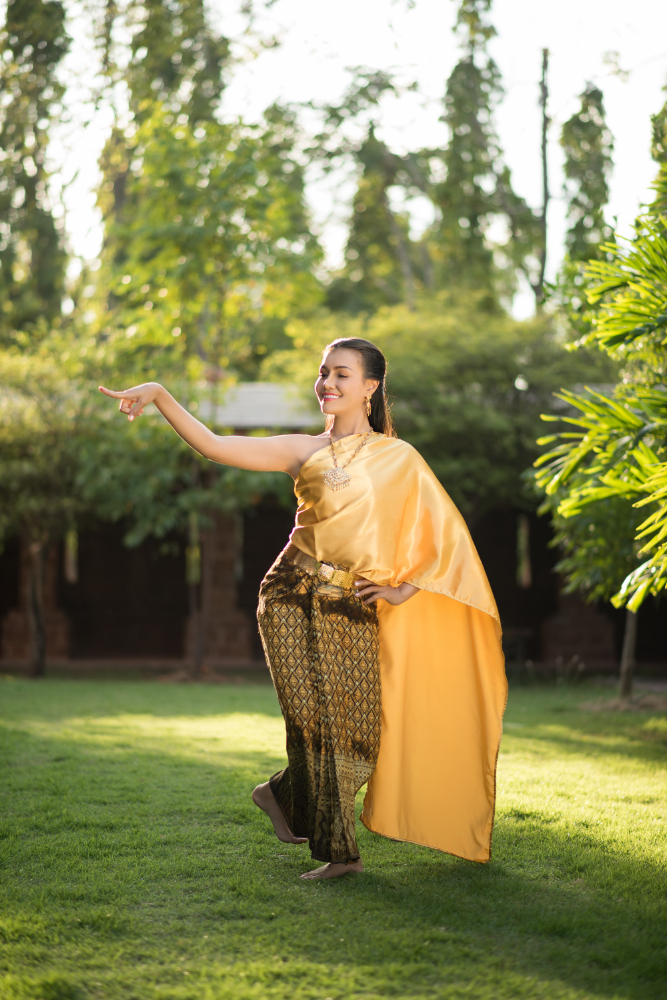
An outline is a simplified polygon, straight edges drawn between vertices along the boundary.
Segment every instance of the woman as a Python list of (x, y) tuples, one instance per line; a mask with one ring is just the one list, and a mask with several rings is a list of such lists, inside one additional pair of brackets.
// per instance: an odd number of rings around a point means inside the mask
[(395, 437), (386, 399), (384, 355), (369, 341), (348, 337), (326, 347), (315, 388), (327, 429), (320, 435), (293, 434), (259, 438), (216, 435), (183, 409), (162, 386), (150, 382), (119, 393), (100, 387), (105, 394), (120, 399), (120, 409), (132, 422), (152, 401), (188, 445), (210, 460), (248, 470), (283, 471), (294, 477), (298, 508), (289, 543), (261, 582), (258, 617), (263, 644), (286, 724), (288, 767), (254, 790), (253, 802), (268, 815), (281, 842), (310, 845), (312, 857), (323, 864), (302, 878), (328, 878), (363, 870), (355, 835), (355, 793), (368, 781), (361, 819), (370, 830), (395, 839), (414, 842), (479, 862), (490, 859), (495, 799), (495, 772), (506, 694), (498, 615), (488, 582), (462, 517), (424, 461), (411, 446)]

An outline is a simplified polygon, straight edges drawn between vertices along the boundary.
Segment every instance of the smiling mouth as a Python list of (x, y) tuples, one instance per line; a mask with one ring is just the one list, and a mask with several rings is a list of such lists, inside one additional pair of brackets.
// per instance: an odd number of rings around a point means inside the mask
[(324, 401), (334, 400), (342, 397), (338, 396), (340, 395), (330, 394), (323, 394), (321, 398)]

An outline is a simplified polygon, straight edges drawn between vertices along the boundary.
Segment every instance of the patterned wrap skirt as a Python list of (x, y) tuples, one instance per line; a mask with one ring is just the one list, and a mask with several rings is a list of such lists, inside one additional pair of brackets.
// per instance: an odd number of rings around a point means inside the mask
[(286, 725), (288, 767), (270, 777), (271, 788), (294, 835), (307, 837), (313, 859), (325, 862), (351, 862), (359, 858), (355, 829), (355, 794), (373, 774), (379, 752), (381, 715), (377, 605), (365, 605), (352, 588), (335, 586), (292, 562), (288, 545), (262, 581), (259, 598), (258, 621), (264, 649)]

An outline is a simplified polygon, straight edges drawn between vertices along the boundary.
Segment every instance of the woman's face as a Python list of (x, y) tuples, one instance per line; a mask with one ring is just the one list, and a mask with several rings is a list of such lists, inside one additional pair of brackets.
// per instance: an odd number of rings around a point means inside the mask
[(321, 364), (318, 378), (315, 384), (315, 391), (320, 402), (321, 411), (325, 414), (334, 416), (355, 415), (360, 411), (366, 415), (366, 398), (380, 385), (377, 380), (364, 379), (363, 375), (361, 355), (357, 351), (344, 348), (333, 348), (326, 353)]

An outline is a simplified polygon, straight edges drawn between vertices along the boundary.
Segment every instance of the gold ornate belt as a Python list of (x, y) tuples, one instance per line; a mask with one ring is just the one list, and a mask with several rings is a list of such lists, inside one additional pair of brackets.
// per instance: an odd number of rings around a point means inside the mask
[(337, 567), (333, 564), (319, 561), (303, 552), (291, 543), (284, 550), (285, 556), (294, 564), (310, 575), (316, 577), (330, 585), (342, 588), (352, 588), (356, 579), (358, 579), (358, 574)]

